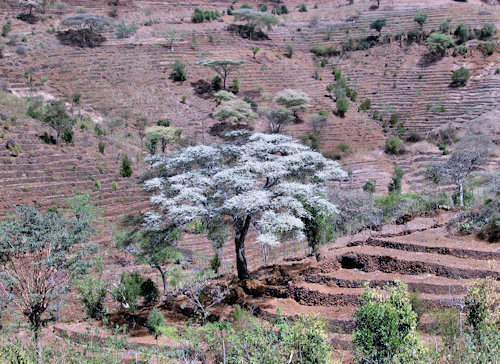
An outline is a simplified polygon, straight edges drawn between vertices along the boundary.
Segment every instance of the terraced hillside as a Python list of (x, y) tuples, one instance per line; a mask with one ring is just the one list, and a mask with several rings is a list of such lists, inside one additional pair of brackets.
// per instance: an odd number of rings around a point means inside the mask
[(500, 277), (498, 244), (488, 244), (469, 237), (449, 235), (444, 225), (450, 216), (445, 213), (436, 218), (419, 218), (398, 229), (369, 236), (360, 236), (342, 240), (324, 249), (321, 261), (317, 262), (310, 259), (294, 260), (284, 264), (268, 266), (255, 272), (256, 279), (243, 285), (245, 293), (242, 297), (243, 302), (255, 312), (264, 317), (275, 317), (279, 308), (284, 315), (293, 316), (302, 313), (317, 313), (329, 320), (333, 347), (341, 351), (351, 349), (351, 332), (354, 327), (353, 315), (359, 304), (359, 297), (366, 283), (371, 287), (381, 287), (394, 284), (395, 280), (404, 280), (411, 291), (418, 291), (425, 308), (421, 320), (420, 329), (423, 333), (432, 335), (435, 329), (433, 311), (449, 307), (459, 307), (469, 285), (479, 278), (491, 277), (496, 282), (497, 292), (500, 292)]
[[(240, 96), (247, 96), (258, 103), (260, 109), (270, 108), (274, 94), (286, 88), (301, 89), (312, 98), (310, 110), (301, 114), (303, 122), (287, 126), (284, 132), (298, 138), (313, 131), (306, 114), (328, 110), (328, 120), (320, 135), (321, 151), (332, 151), (341, 143), (347, 143), (352, 153), (341, 160), (342, 167), (352, 172), (352, 186), (360, 187), (369, 179), (377, 179), (377, 193), (385, 192), (394, 166), (402, 166), (407, 172), (404, 182), (405, 190), (425, 188), (423, 173), (427, 163), (445, 158), (436, 146), (424, 141), (409, 146), (404, 156), (389, 156), (384, 151), (385, 138), (394, 131), (384, 132), (384, 122), (373, 120), (372, 115), (376, 109), (386, 122), (392, 114), (399, 114), (407, 130), (412, 130), (424, 137), (436, 128), (451, 122), (465, 127), (484, 123), (484, 116), (498, 111), (500, 95), (499, 53), (485, 58), (475, 47), (478, 43), (471, 40), (467, 54), (454, 57), (449, 55), (424, 68), (418, 63), (428, 50), (423, 42), (408, 44), (396, 35), (419, 27), (412, 18), (419, 11), (428, 13), (428, 20), (421, 29), (427, 34), (448, 19), (452, 30), (460, 23), (476, 28), (499, 19), (499, 9), (476, 0), (466, 3), (450, 1), (383, 1), (378, 9), (373, 9), (373, 0), (307, 2), (308, 12), (300, 13), (297, 6), (301, 1), (288, 1), (291, 14), (279, 17), (280, 24), (268, 32), (269, 40), (251, 41), (225, 30), (235, 19), (228, 15), (211, 23), (194, 24), (189, 21), (195, 7), (224, 10), (230, 6), (230, 1), (123, 1), (117, 8), (117, 21), (134, 22), (140, 25), (136, 33), (125, 39), (117, 39), (115, 30), (106, 31), (107, 42), (97, 48), (78, 48), (61, 45), (52, 31), (65, 16), (86, 12), (106, 15), (112, 10), (107, 1), (70, 0), (46, 10), (37, 24), (30, 25), (15, 18), (20, 9), (15, 1), (1, 2), (0, 18), (11, 22), (11, 41), (4, 47), (0, 77), (4, 89), (24, 98), (33, 92), (64, 100), (70, 104), (73, 93), (81, 93), (81, 112), (100, 125), (109, 116), (127, 116), (129, 138), (118, 141), (105, 137), (108, 146), (104, 157), (97, 152), (98, 138), (90, 131), (77, 131), (75, 145), (63, 149), (45, 145), (37, 138), (45, 130), (35, 121), (14, 125), (3, 137), (16, 140), (24, 152), (13, 158), (7, 150), (2, 151), (2, 190), (0, 213), (5, 213), (15, 202), (36, 200), (46, 208), (77, 189), (95, 189), (97, 178), (102, 186), (95, 194), (107, 217), (116, 222), (123, 213), (148, 208), (147, 197), (133, 180), (118, 177), (119, 160), (125, 152), (140, 160), (145, 154), (133, 125), (138, 118), (147, 117), (151, 126), (159, 119), (168, 118), (191, 142), (208, 143), (217, 140), (208, 130), (217, 122), (210, 116), (216, 105), (211, 99), (198, 97), (190, 84), (201, 79), (210, 81), (214, 74), (196, 63), (203, 59), (217, 58), (242, 59), (246, 64), (229, 78), (241, 80)], [(387, 25), (382, 31), (383, 42), (369, 49), (345, 52), (340, 56), (315, 61), (310, 50), (313, 45), (332, 46), (339, 50), (346, 41), (375, 34), (369, 23), (380, 17), (387, 18)], [(335, 102), (326, 90), (327, 85), (336, 82), (331, 68), (341, 69), (350, 87), (359, 93), (344, 118), (337, 116)], [(471, 69), (472, 77), (464, 88), (449, 88), (452, 71), (463, 65)], [(171, 66), (177, 58), (186, 63), (187, 81), (175, 84), (169, 77)], [(198, 236), (188, 235), (183, 244), (190, 249), (208, 255), (211, 248)], [(250, 247), (253, 264), (261, 264), (259, 246)], [(372, 102), (372, 110), (365, 112), (356, 109), (368, 97)], [(172, 50), (164, 36), (172, 29), (177, 33)], [(498, 156), (494, 156), (484, 170), (498, 171)], [(286, 44), (294, 45), (293, 58), (284, 56)], [(24, 76), (27, 70), (34, 76), (33, 91)], [(253, 126), (256, 131), (266, 131), (266, 124), (260, 120)], [(260, 50), (254, 60), (249, 47), (258, 45)], [(135, 172), (145, 170), (146, 166), (140, 162)], [(224, 256), (231, 257), (233, 253), (229, 247)], [(260, 2), (249, 1), (252, 6), (259, 6)], [(119, 187), (114, 190), (112, 182), (117, 182)]]

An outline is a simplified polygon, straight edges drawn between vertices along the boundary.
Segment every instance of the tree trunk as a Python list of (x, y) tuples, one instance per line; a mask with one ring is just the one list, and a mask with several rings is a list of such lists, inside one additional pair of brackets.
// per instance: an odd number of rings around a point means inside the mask
[(156, 268), (159, 272), (161, 276), (163, 285), (164, 294), (168, 293), (167, 292), (167, 278), (164, 271), (163, 270), (160, 265), (154, 265), (153, 268)]
[(463, 183), (460, 183), (459, 186), (459, 197), (460, 207), (464, 207), (464, 200), (463, 193), (464, 195), (463, 188)]
[(32, 328), (34, 335), (34, 341), (37, 349), (38, 359), (38, 364), (43, 364), (43, 356), (41, 336), (41, 312), (36, 311), (32, 311), (28, 316), (30, 322), (32, 326)]
[(240, 219), (236, 221), (235, 251), (236, 253), (236, 261), (238, 277), (241, 280), (249, 279), (249, 275), (247, 263), (245, 255), (245, 240), (249, 227), (251, 219), (251, 216), (247, 216), (244, 220)]

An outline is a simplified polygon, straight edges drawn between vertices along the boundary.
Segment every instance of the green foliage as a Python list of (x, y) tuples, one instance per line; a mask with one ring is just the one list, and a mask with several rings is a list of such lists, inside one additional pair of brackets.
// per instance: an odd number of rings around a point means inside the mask
[(235, 94), (235, 95), (239, 93), (241, 86), (241, 81), (237, 79), (234, 79), (231, 86), (230, 91)]
[(220, 11), (216, 10), (202, 10), (198, 8), (195, 8), (193, 14), (191, 18), (192, 23), (197, 23), (210, 22), (217, 19), (221, 17)]
[(371, 100), (368, 98), (367, 98), (360, 104), (359, 109), (365, 111), (370, 109), (371, 107)]
[(99, 153), (104, 154), (105, 148), (105, 143), (101, 141), (99, 141), (98, 144), (98, 149)]
[(482, 28), (479, 35), (479, 39), (482, 40), (488, 40), (493, 36), (495, 35), (496, 31), (496, 27), (494, 23), (486, 23)]
[(116, 31), (117, 31), (116, 35), (118, 39), (122, 39), (127, 38), (134, 34), (135, 34), (138, 29), (138, 25), (134, 22), (131, 23), (127, 25), (123, 20), (116, 24)]
[(372, 194), (376, 192), (376, 180), (369, 180), (363, 185), (362, 189), (366, 192), (372, 193)]
[(402, 168), (398, 167), (396, 167), (391, 177), (392, 181), (389, 183), (388, 188), (389, 193), (393, 193), (400, 194), (402, 189), (402, 179), (405, 173), (405, 172)]
[(340, 53), (335, 46), (334, 46), (313, 45), (310, 50), (311, 52), (312, 53), (318, 57), (331, 57), (339, 55)]
[(294, 46), (291, 44), (287, 44), (285, 47), (285, 56), (289, 58), (292, 58), (294, 51)]
[(203, 326), (203, 337), (209, 349), (214, 355), (215, 362), (219, 363), (224, 361), (228, 364), (240, 364), (242, 358), (246, 358), (245, 362), (255, 364), (263, 364), (286, 363), (294, 364), (309, 363), (313, 364), (328, 363), (332, 351), (327, 332), (328, 326), (326, 321), (309, 316), (299, 315), (293, 322), (280, 317), (274, 322), (268, 323), (254, 318), (238, 309), (236, 323), (218, 322)]
[(447, 34), (450, 30), (451, 28), (450, 23), (449, 21), (445, 21), (441, 23), (439, 27), (439, 32), (444, 33), (442, 34)]
[(493, 55), (497, 48), (496, 44), (492, 42), (481, 42), (478, 47), (480, 49), (484, 56), (489, 56)]
[(298, 5), (298, 11), (301, 12), (307, 12), (307, 5), (304, 3), (302, 3)]
[(154, 308), (150, 313), (148, 316), (146, 325), (148, 329), (148, 332), (152, 335), (157, 339), (162, 333), (165, 327), (165, 322), (164, 317), (160, 311), (156, 308)]
[(260, 49), (261, 48), (257, 46), (253, 46), (249, 49), (252, 51), (253, 57), (254, 58), (255, 58), (257, 53), (258, 53)]
[(95, 318), (99, 319), (103, 317), (105, 313), (104, 301), (107, 293), (107, 286), (105, 282), (100, 279), (102, 278), (91, 275), (86, 275), (82, 280), (77, 281), (76, 288), (80, 294), (79, 298), (84, 305), (88, 316), (91, 318)]
[(386, 19), (384, 18), (379, 18), (375, 20), (370, 24), (370, 28), (375, 30), (381, 33), (382, 28), (385, 26), (386, 26)]
[(214, 271), (217, 275), (221, 266), (221, 258), (219, 252), (217, 252), (219, 251), (215, 252), (210, 261), (210, 269)]
[(173, 70), (171, 74), (171, 78), (175, 81), (180, 82), (185, 81), (187, 77), (186, 70), (185, 71), (186, 66), (181, 60), (177, 59), (172, 66)]
[(114, 287), (111, 291), (111, 294), (114, 299), (121, 304), (123, 308), (130, 309), (131, 313), (135, 313), (139, 304), (139, 300), (142, 294), (142, 285), (144, 282), (144, 278), (139, 274), (141, 273), (135, 271), (131, 273), (125, 271), (122, 272), (119, 284)]
[(31, 327), (35, 334), (35, 339), (39, 339), (42, 315), (52, 301), (63, 295), (67, 288), (67, 276), (75, 277), (82, 273), (90, 264), (89, 260), (85, 258), (93, 251), (94, 245), (84, 244), (89, 238), (92, 231), (89, 220), (72, 216), (71, 211), (67, 212), (67, 217), (58, 212), (51, 212), (41, 213), (31, 206), (20, 205), (15, 208), (15, 216), (10, 215), (4, 220), (0, 221), (0, 252), (3, 283), (6, 291), (10, 293), (10, 299), (26, 316), (30, 321)]
[(462, 66), (461, 68), (453, 72), (452, 79), (452, 85), (456, 87), (463, 86), (465, 86), (468, 80), (471, 76), (470, 71), (466, 68)]
[(423, 27), (423, 25), (427, 20), (428, 15), (425, 13), (418, 12), (414, 17), (413, 20), (417, 23), (422, 27)]
[(434, 32), (429, 35), (427, 39), (427, 44), (430, 49), (434, 52), (442, 56), (444, 56), (446, 49), (451, 47), (455, 44), (451, 35), (440, 33)]
[(64, 102), (60, 100), (54, 100), (43, 106), (42, 102), (34, 101), (30, 104), (27, 110), (28, 115), (39, 120), (54, 129), (56, 133), (56, 143), (59, 144), (62, 137), (64, 134), (66, 140), (72, 141), (73, 134), (72, 133), (73, 126), (75, 123), (75, 119), (68, 114)]
[(127, 154), (125, 154), (122, 159), (122, 163), (119, 171), (121, 176), (124, 177), (129, 177), (131, 176), (133, 172), (132, 167), (132, 163), (130, 159)]
[(385, 148), (386, 153), (396, 155), (404, 153), (403, 143), (402, 142), (400, 138), (396, 136), (391, 136), (386, 139), (386, 143)]
[(349, 101), (344, 97), (339, 97), (336, 102), (337, 110), (339, 114), (339, 116), (344, 117), (345, 113), (348, 111), (349, 107)]
[(398, 122), (400, 118), (400, 115), (397, 113), (393, 113), (395, 114), (391, 114), (390, 119), (390, 123), (392, 127), (395, 127)]
[(387, 294), (383, 295), (376, 291), (368, 288), (364, 290), (361, 296), (361, 305), (355, 314), (355, 330), (352, 335), (355, 347), (355, 356), (361, 363), (387, 363), (392, 361), (395, 356), (409, 350), (418, 344), (419, 340), (416, 330), (417, 324), (417, 314), (413, 311), (407, 286), (404, 282), (398, 281), (396, 285), (385, 289)]
[(264, 4), (258, 9), (262, 12), (267, 12), (268, 10), (268, 6), (267, 4)]
[(153, 281), (149, 278), (145, 280), (144, 280), (142, 284), (141, 285), (141, 295), (144, 299), (144, 303), (146, 304), (150, 304), (158, 301), (160, 295), (158, 290), (156, 286)]
[(498, 299), (496, 295), (496, 288), (494, 282), (491, 280), (479, 280), (468, 288), (465, 300), (467, 320), (473, 331), (473, 335), (479, 340), (481, 336), (481, 332), (488, 326), (497, 324), (496, 320), (500, 319), (495, 316), (495, 310), (498, 303)]
[(2, 29), (1, 34), (2, 37), (6, 37), (11, 30), (11, 25), (10, 21), (8, 21), (2, 25)]
[(332, 216), (307, 204), (306, 201), (303, 201), (304, 207), (310, 215), (305, 217), (302, 220), (304, 224), (304, 229), (309, 247), (310, 247), (313, 254), (319, 254), (319, 247), (329, 242), (333, 236), (331, 220)]
[(304, 134), (300, 137), (302, 143), (307, 146), (313, 150), (318, 151), (320, 151), (321, 147), (319, 137), (319, 135), (315, 134)]
[(454, 33), (454, 34), (457, 39), (457, 43), (460, 44), (466, 43), (469, 40), (473, 38), (472, 32), (462, 23), (457, 26), (457, 27)]

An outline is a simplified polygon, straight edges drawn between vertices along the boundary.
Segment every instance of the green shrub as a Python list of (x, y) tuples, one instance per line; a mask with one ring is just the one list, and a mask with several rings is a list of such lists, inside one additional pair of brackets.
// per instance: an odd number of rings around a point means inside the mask
[(362, 186), (363, 191), (367, 192), (372, 193), (372, 194), (376, 192), (376, 180), (369, 180)]
[(391, 363), (397, 354), (415, 348), (418, 344), (418, 337), (416, 333), (417, 321), (417, 314), (413, 311), (407, 286), (404, 282), (398, 281), (395, 286), (386, 288), (386, 294), (381, 294), (375, 290), (365, 289), (361, 296), (361, 305), (355, 314), (355, 330), (353, 334), (353, 341), (355, 348), (354, 354), (357, 360), (362, 363)]
[(390, 116), (390, 123), (392, 127), (395, 127), (397, 123), (398, 123), (400, 119), (400, 115), (397, 113), (395, 113)]
[(398, 167), (396, 167), (391, 177), (391, 181), (388, 186), (388, 192), (391, 194), (400, 194), (402, 190), (402, 179), (405, 173), (405, 172), (402, 168)]
[(496, 32), (496, 28), (494, 23), (486, 23), (482, 28), (479, 35), (479, 39), (482, 40), (489, 40)]
[(164, 317), (160, 311), (156, 308), (154, 308), (150, 313), (148, 316), (146, 325), (148, 329), (148, 332), (152, 335), (157, 339), (162, 333), (165, 327), (165, 322)]
[(230, 89), (235, 95), (239, 93), (241, 86), (241, 81), (236, 79), (234, 79), (232, 85)]
[(158, 290), (156, 286), (153, 281), (149, 278), (145, 280), (144, 280), (142, 284), (141, 285), (141, 295), (144, 299), (144, 303), (146, 304), (150, 304), (155, 302), (158, 301), (160, 295)]
[(456, 87), (463, 86), (465, 86), (468, 80), (471, 76), (470, 71), (466, 68), (462, 66), (461, 68), (453, 72), (452, 79), (452, 85)]
[(198, 8), (195, 8), (193, 14), (191, 18), (192, 23), (197, 23), (210, 22), (217, 19), (221, 17), (221, 15), (218, 10), (202, 10)]
[(132, 164), (130, 159), (126, 153), (123, 157), (121, 167), (120, 165), (120, 170), (119, 170), (122, 177), (129, 177), (131, 176), (133, 172), (132, 168)]
[(222, 89), (222, 79), (220, 76), (216, 75), (212, 78), (211, 86), (214, 91), (218, 91)]
[(339, 116), (344, 117), (349, 108), (349, 102), (346, 97), (341, 97), (337, 99), (336, 104)]
[(62, 133), (61, 138), (66, 144), (70, 144), (73, 142), (74, 132), (73, 130), (69, 129), (67, 129)]
[(114, 299), (122, 305), (122, 307), (128, 308), (133, 313), (135, 313), (138, 305), (141, 294), (142, 289), (141, 287), (144, 280), (138, 272), (134, 272), (130, 273), (126, 271), (122, 272), (119, 285), (114, 288), (111, 293)]
[(318, 57), (331, 57), (339, 55), (340, 53), (335, 46), (331, 46), (313, 45), (311, 48), (311, 53), (312, 53)]
[(450, 30), (451, 29), (450, 22), (448, 21), (444, 21), (446, 22), (442, 22), (439, 27), (439, 31), (444, 34), (447, 34)]
[(402, 154), (404, 151), (402, 142), (400, 138), (396, 136), (391, 136), (386, 139), (386, 147), (385, 149), (387, 154), (395, 154), (393, 155)]
[(497, 48), (496, 44), (492, 42), (485, 42), (487, 43), (481, 42), (478, 47), (480, 49), (484, 56), (489, 56), (493, 55)]
[(118, 39), (122, 39), (127, 38), (136, 33), (137, 29), (138, 29), (138, 25), (134, 22), (128, 25), (123, 21), (121, 21), (116, 25), (116, 29), (117, 31), (116, 35)]
[(285, 56), (289, 58), (292, 58), (294, 51), (294, 46), (291, 44), (287, 44), (285, 47)]
[(384, 18), (379, 18), (375, 20), (370, 24), (370, 28), (371, 28), (379, 32), (380, 35), (381, 30), (386, 24), (386, 19)]
[(98, 144), (98, 149), (99, 153), (104, 154), (105, 148), (105, 143), (101, 141), (99, 141)]
[(11, 25), (10, 21), (8, 21), (2, 25), (2, 29), (1, 34), (2, 37), (6, 37), (11, 30)]
[(422, 27), (423, 27), (423, 24), (427, 21), (428, 15), (426, 13), (422, 13), (420, 12), (416, 14), (413, 19), (417, 23)]
[(171, 78), (175, 81), (180, 82), (185, 81), (187, 77), (186, 71), (185, 70), (186, 66), (181, 60), (177, 59), (172, 66), (173, 70), (171, 74)]
[(466, 54), (468, 49), (466, 45), (459, 45), (461, 46), (454, 47), (453, 54), (451, 54), (455, 57), (459, 55), (463, 55), (462, 56)]
[(219, 270), (221, 266), (221, 258), (219, 252), (215, 252), (210, 261), (210, 269), (216, 273), (214, 274), (218, 274)]
[(259, 10), (262, 12), (267, 12), (268, 10), (268, 6), (267, 4), (263, 4), (260, 8)]
[[(371, 107), (371, 100), (368, 98), (367, 98), (360, 104), (359, 109), (365, 111), (370, 109)], [(376, 111), (375, 110), (374, 114), (375, 115), (375, 112), (376, 112), (378, 116), (378, 111)], [(374, 118), (376, 117), (374, 116)]]
[(114, 181), (112, 183), (112, 187), (113, 191), (116, 191), (118, 188), (118, 183)]
[(157, 125), (160, 126), (165, 127), (169, 127), (171, 123), (169, 119), (160, 119), (157, 121)]
[(84, 304), (87, 314), (91, 318), (96, 318), (98, 319), (103, 317), (105, 313), (105, 309), (104, 305), (105, 299), (107, 292), (107, 287), (105, 283), (99, 278), (91, 275), (87, 275), (86, 277), (76, 283), (76, 288), (79, 293), (79, 298), (82, 302)]
[(298, 11), (301, 12), (307, 12), (307, 5), (304, 3), (302, 3), (298, 5), (298, 9), (299, 7)]
[(473, 38), (472, 32), (462, 23), (457, 26), (457, 27), (454, 33), (455, 37), (457, 38), (457, 42), (458, 44), (462, 44)]
[(414, 143), (418, 142), (422, 140), (422, 136), (418, 133), (415, 131), (411, 131), (409, 135), (407, 136), (405, 140), (408, 142)]

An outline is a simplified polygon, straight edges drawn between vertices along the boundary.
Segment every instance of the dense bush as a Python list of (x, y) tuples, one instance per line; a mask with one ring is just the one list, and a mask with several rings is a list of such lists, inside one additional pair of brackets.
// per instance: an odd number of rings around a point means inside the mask
[(116, 31), (117, 31), (116, 35), (118, 39), (122, 39), (127, 38), (134, 34), (135, 34), (138, 29), (138, 25), (134, 22), (128, 25), (123, 21), (120, 21), (116, 26)]
[(423, 26), (423, 25), (427, 20), (428, 15), (426, 13), (422, 13), (420, 12), (416, 14), (413, 19), (414, 19), (414, 21), (418, 23), (422, 28)]
[(198, 8), (195, 8), (193, 14), (190, 20), (194, 23), (198, 23), (209, 22), (217, 19), (221, 17), (220, 11), (216, 10), (202, 10)]
[(388, 137), (386, 140), (386, 147), (385, 149), (387, 153), (396, 155), (398, 154), (402, 154), (404, 151), (402, 142), (400, 138), (396, 136), (391, 136), (393, 137)]
[(150, 313), (148, 316), (146, 325), (148, 329), (148, 332), (152, 335), (157, 339), (162, 333), (165, 327), (165, 324), (164, 317), (160, 311), (156, 308), (154, 308)]
[(132, 167), (132, 163), (130, 159), (127, 154), (125, 154), (122, 159), (122, 163), (119, 170), (122, 177), (129, 177), (131, 176), (133, 172)]
[(362, 363), (392, 363), (395, 357), (413, 349), (420, 342), (416, 331), (417, 325), (417, 314), (413, 311), (407, 285), (402, 281), (398, 281), (395, 286), (386, 288), (386, 294), (366, 288), (361, 295), (361, 305), (355, 314), (355, 330), (353, 334), (355, 349), (355, 357)]
[(185, 69), (186, 66), (181, 60), (177, 59), (172, 66), (173, 70), (171, 74), (171, 77), (174, 81), (181, 82), (186, 80), (187, 76)]
[(497, 47), (495, 43), (491, 42), (481, 42), (478, 48), (480, 49), (484, 56), (491, 56), (496, 51)]
[(341, 97), (337, 99), (336, 103), (337, 109), (339, 116), (344, 117), (349, 108), (349, 102), (346, 97)]
[(454, 34), (457, 39), (457, 43), (460, 44), (466, 43), (468, 40), (473, 39), (473, 35), (469, 28), (468, 28), (462, 23), (460, 24), (459, 24), (455, 30)]
[(375, 193), (376, 189), (376, 180), (368, 180), (363, 186), (363, 191), (371, 193)]
[(391, 181), (388, 186), (388, 192), (391, 193), (395, 193), (400, 194), (402, 191), (402, 179), (405, 173), (405, 172), (402, 168), (398, 167), (396, 167), (391, 177)]
[(301, 12), (307, 12), (307, 5), (304, 3), (302, 3), (298, 5), (298, 9), (299, 7), (298, 11)]
[(431, 51), (440, 56), (444, 56), (446, 52), (446, 49), (452, 47), (454, 44), (453, 38), (447, 34), (432, 32), (427, 39), (427, 44), (431, 50)]
[(384, 18), (379, 18), (375, 20), (370, 24), (370, 28), (371, 28), (379, 32), (379, 34), (381, 33), (381, 29), (386, 25), (386, 19)]
[(468, 80), (471, 76), (470, 71), (466, 68), (462, 66), (461, 68), (453, 72), (452, 79), (452, 84), (454, 87), (465, 86)]
[(484, 25), (480, 31), (479, 38), (481, 40), (489, 40), (496, 32), (496, 28), (494, 23), (488, 23)]
[(340, 52), (335, 46), (329, 46), (315, 45), (311, 47), (311, 53), (312, 53), (318, 57), (330, 57), (337, 56), (341, 53)]
[(104, 305), (105, 299), (107, 292), (107, 286), (100, 278), (89, 275), (80, 281), (76, 283), (76, 287), (79, 293), (80, 293), (79, 298), (81, 300), (85, 307), (87, 314), (90, 318), (102, 318), (105, 313), (105, 309)]
[(359, 109), (365, 111), (370, 109), (371, 107), (371, 100), (368, 98), (367, 98), (360, 104)]
[(285, 56), (289, 58), (292, 58), (294, 51), (294, 46), (291, 44), (286, 44), (285, 49)]

